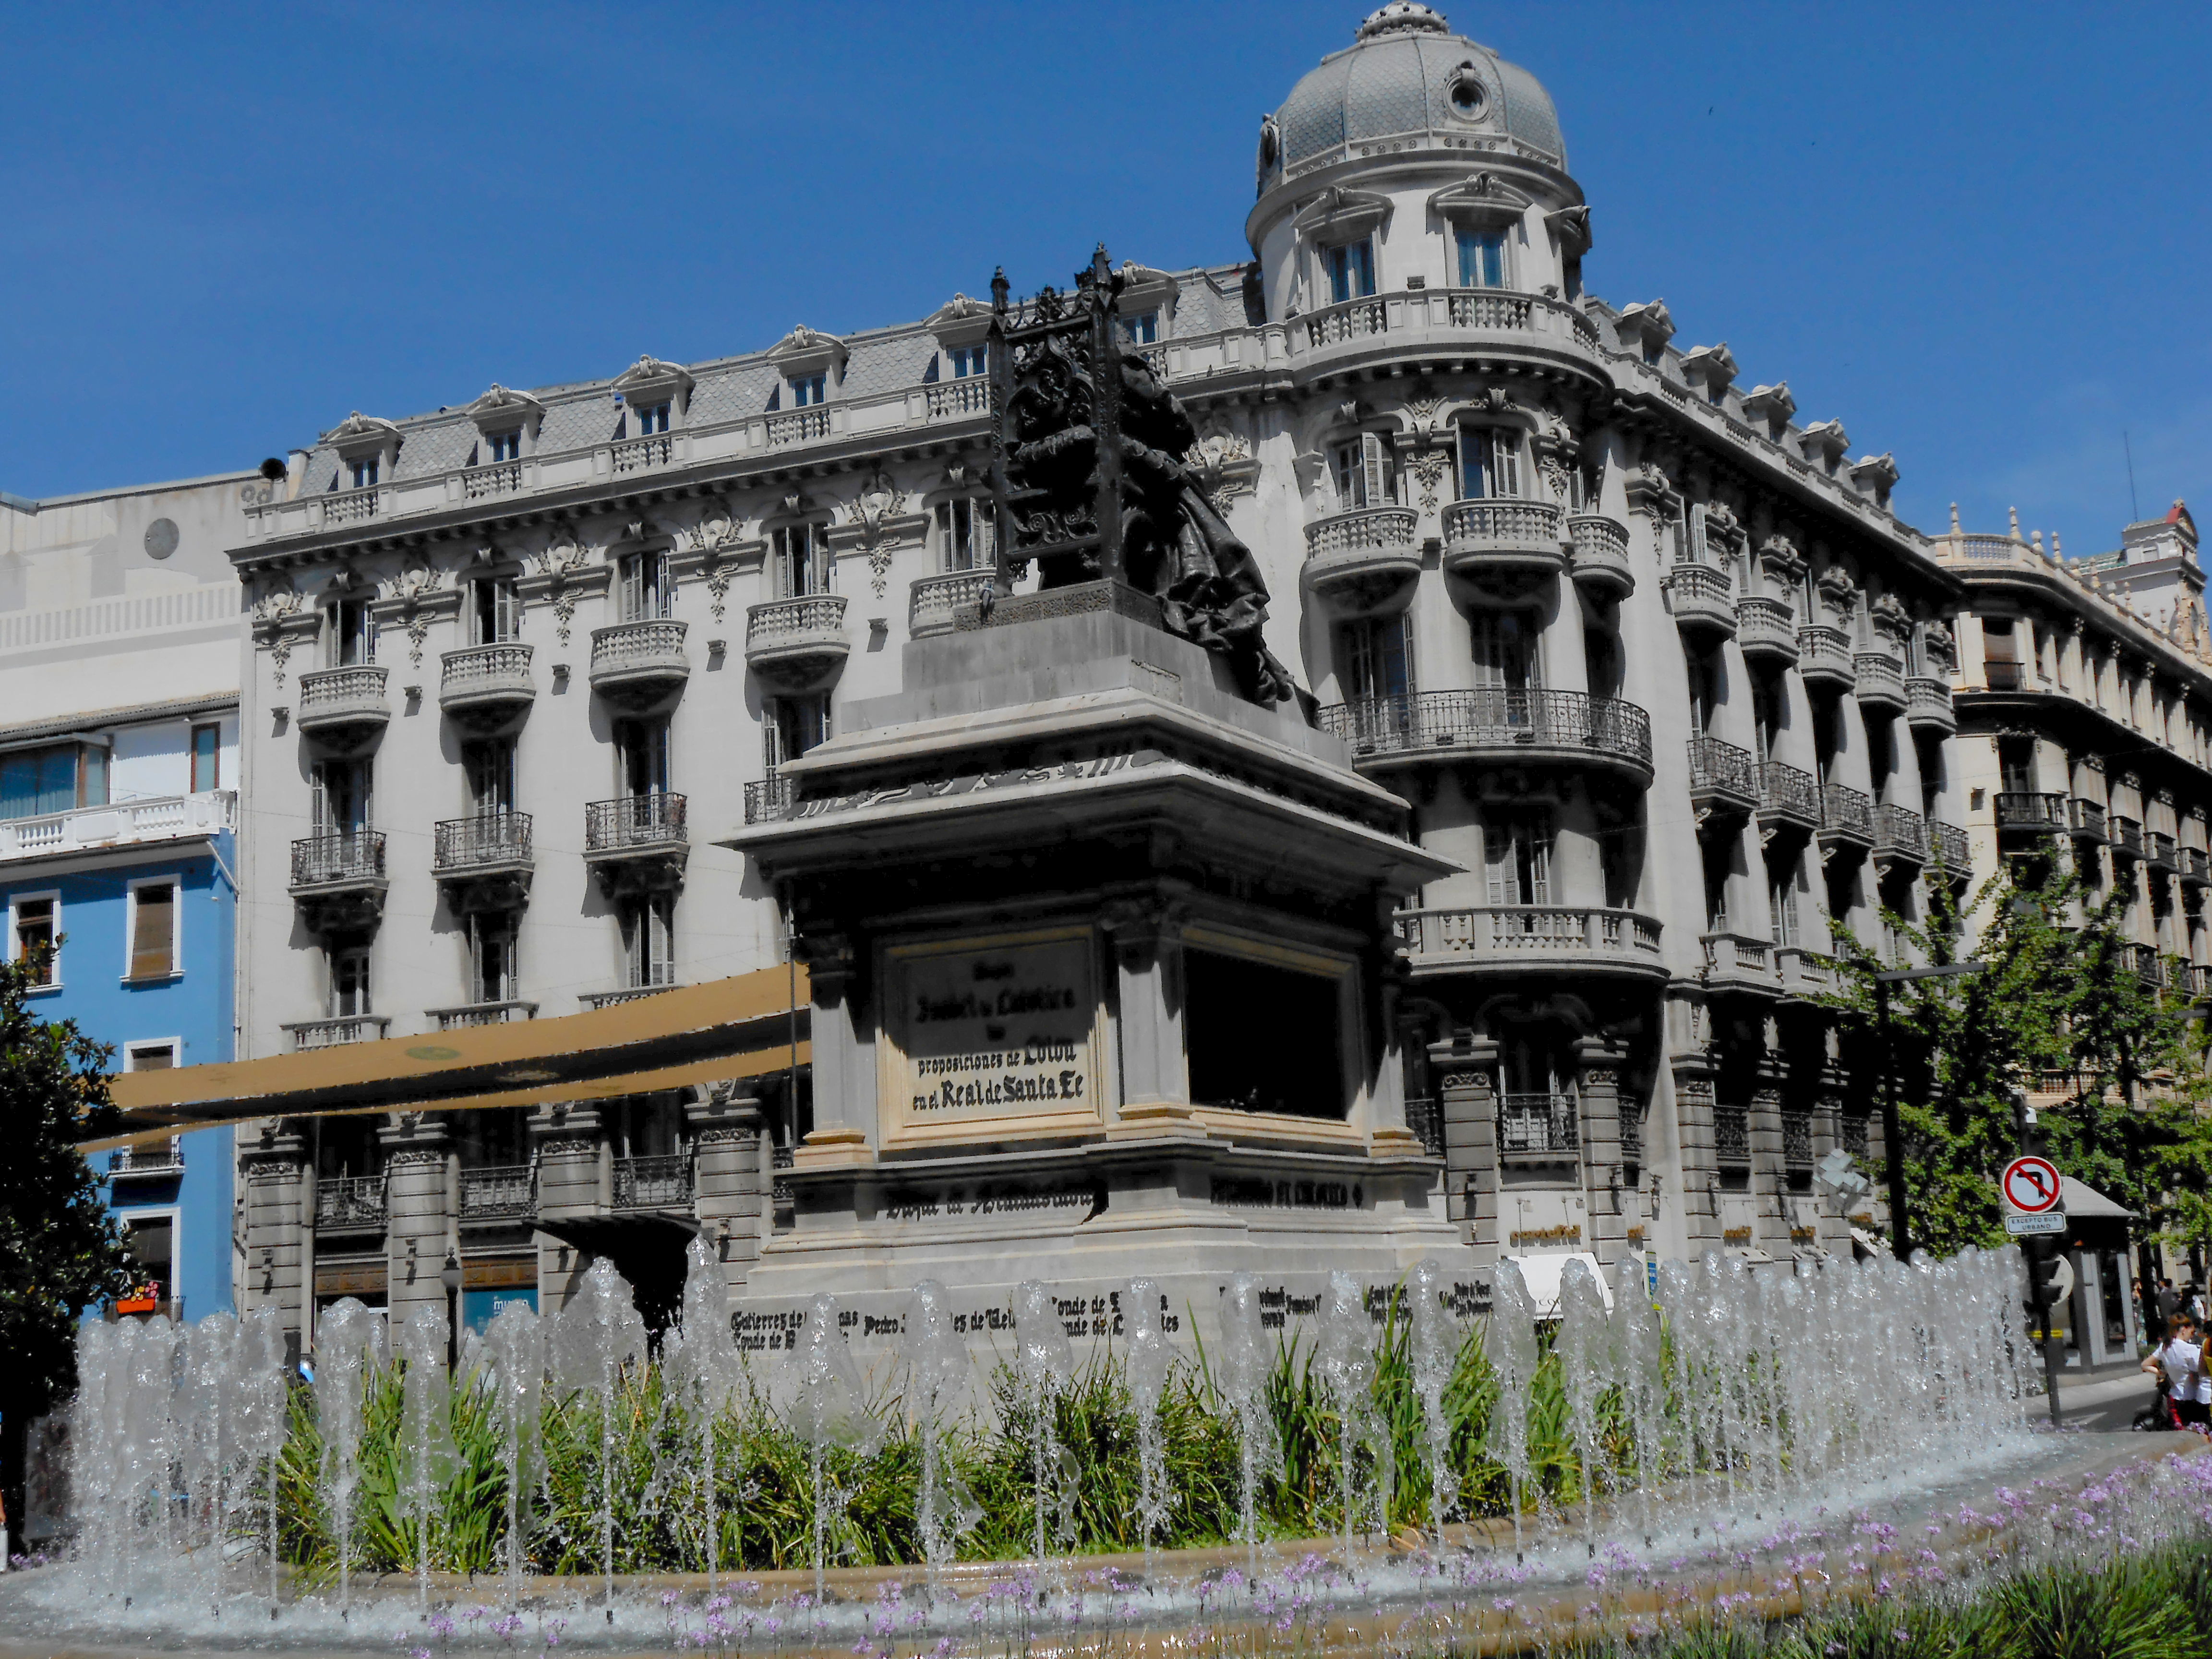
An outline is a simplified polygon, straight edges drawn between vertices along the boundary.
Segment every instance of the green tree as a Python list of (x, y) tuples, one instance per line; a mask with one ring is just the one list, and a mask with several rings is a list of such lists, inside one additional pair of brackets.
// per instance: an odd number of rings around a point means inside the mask
[(75, 1389), (76, 1329), (83, 1309), (122, 1294), (128, 1288), (127, 1257), (120, 1230), (102, 1201), (99, 1184), (77, 1144), (123, 1128), (109, 1092), (110, 1048), (88, 1039), (72, 1022), (39, 1018), (31, 1006), (32, 969), (18, 963), (0, 964), (0, 1121), (7, 1125), (8, 1149), (0, 1160), (0, 1492), (6, 1504), (9, 1552), (22, 1551), (27, 1426)]
[[(1932, 964), (1960, 960), (1968, 916), (1979, 921), (1974, 951), (1982, 972), (1891, 985), (1887, 1048), (1894, 1068), (1912, 1241), (1939, 1253), (2005, 1240), (1995, 1180), (2017, 1146), (2014, 1085), (2044, 1089), (2063, 1079), (2067, 1103), (2041, 1118), (2052, 1156), (2063, 1170), (2137, 1212), (2152, 1228), (2175, 1224), (2181, 1200), (2212, 1209), (2212, 1135), (2200, 1109), (2203, 1068), (2184, 1000), (2145, 984), (2124, 930), (2121, 895), (2098, 901), (2057, 870), (2034, 881), (2008, 869), (1984, 884), (1962, 913), (1941, 884), (1932, 884), (1929, 918), (1917, 926), (1886, 909), (1885, 926)], [(1836, 933), (1845, 984), (1834, 1000), (1844, 1054), (1857, 1057), (1861, 1098), (1879, 1099), (1884, 1044), (1872, 975), (1891, 964), (1840, 927)]]

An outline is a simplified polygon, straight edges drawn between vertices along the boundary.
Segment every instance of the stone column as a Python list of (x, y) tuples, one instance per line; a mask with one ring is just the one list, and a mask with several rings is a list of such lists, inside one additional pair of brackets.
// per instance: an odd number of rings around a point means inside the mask
[(312, 1188), (303, 1206), (303, 1182), (312, 1181), (305, 1139), (274, 1119), (263, 1121), (251, 1137), (241, 1137), (238, 1158), (246, 1188), (246, 1261), (241, 1313), (272, 1304), (280, 1310), (289, 1346), (303, 1346), (307, 1322), (306, 1310), (313, 1297), (307, 1276), (311, 1271), (308, 1231), (313, 1225)]
[(872, 1064), (872, 1045), (864, 1024), (859, 955), (851, 939), (842, 933), (821, 933), (799, 938), (795, 945), (809, 968), (811, 1000), (811, 1031), (814, 1127), (794, 1154), (798, 1168), (872, 1163), (872, 1132), (877, 1120), (876, 1082)]
[(447, 1250), (458, 1243), (457, 1223), (452, 1209), (448, 1162), (448, 1139), (442, 1114), (404, 1114), (380, 1132), (386, 1180), (387, 1316), (395, 1330), (419, 1305), (433, 1304), (442, 1316), (446, 1311), (446, 1294), (440, 1275)]
[(1674, 1078), (1680, 1163), (1684, 1229), (1689, 1255), (1693, 1260), (1708, 1249), (1719, 1248), (1722, 1242), (1714, 1125), (1715, 1072), (1708, 1053), (1698, 1049), (1671, 1054), (1670, 1062)]
[[(603, 1213), (601, 1118), (594, 1103), (559, 1103), (537, 1109), (530, 1121), (538, 1163), (538, 1212), (545, 1219)], [(540, 1311), (551, 1312), (562, 1306), (586, 1263), (575, 1248), (542, 1232), (537, 1234)]]
[(1182, 906), (1155, 896), (1117, 900), (1103, 908), (1101, 922), (1109, 937), (1116, 981), (1119, 1097), (1116, 1122), (1109, 1133), (1149, 1135), (1192, 1130), (1187, 1050), (1185, 1046)]
[(1783, 1064), (1770, 1047), (1757, 1063), (1757, 1080), (1747, 1103), (1747, 1123), (1751, 1158), (1750, 1182), (1753, 1206), (1753, 1246), (1785, 1257), (1790, 1249), (1790, 1223), (1784, 1201), (1784, 1140), (1782, 1121)]
[(744, 1092), (740, 1082), (714, 1083), (684, 1109), (694, 1150), (696, 1209), (702, 1236), (715, 1250), (731, 1292), (739, 1290), (763, 1244), (769, 1221), (764, 1117), (759, 1099)]
[(1479, 1265), (1494, 1265), (1499, 1250), (1499, 1194), (1497, 1104), (1494, 1091), (1498, 1046), (1494, 1041), (1462, 1035), (1430, 1047), (1431, 1072), (1437, 1083), (1445, 1141), (1447, 1217), (1461, 1226), (1462, 1237), (1474, 1247)]
[(1579, 1139), (1587, 1221), (1586, 1243), (1608, 1272), (1618, 1264), (1627, 1246), (1622, 1190), (1620, 1078), (1626, 1051), (1624, 1045), (1599, 1036), (1577, 1039), (1573, 1046), (1578, 1075)]
[[(1817, 1075), (1813, 1116), (1814, 1152), (1816, 1165), (1840, 1146), (1840, 1114), (1848, 1083), (1847, 1074), (1839, 1063), (1832, 1059), (1823, 1062)], [(1853, 1255), (1848, 1221), (1835, 1204), (1820, 1198), (1816, 1184), (1814, 1200), (1817, 1214), (1817, 1243), (1821, 1249), (1848, 1261)]]

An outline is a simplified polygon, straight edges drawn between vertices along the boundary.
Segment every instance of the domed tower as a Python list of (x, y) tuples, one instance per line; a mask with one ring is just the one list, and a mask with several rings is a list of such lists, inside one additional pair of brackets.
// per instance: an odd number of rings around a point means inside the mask
[(1278, 319), (1367, 293), (1425, 288), (1502, 287), (1573, 300), (1579, 292), (1579, 261), (1589, 243), (1587, 206), (1570, 173), (1555, 106), (1534, 76), (1451, 29), (1443, 16), (1419, 0), (1392, 0), (1364, 21), (1352, 46), (1323, 59), (1262, 124), (1258, 157), (1258, 201), (1247, 222), (1248, 239), (1261, 260), (1269, 317)]

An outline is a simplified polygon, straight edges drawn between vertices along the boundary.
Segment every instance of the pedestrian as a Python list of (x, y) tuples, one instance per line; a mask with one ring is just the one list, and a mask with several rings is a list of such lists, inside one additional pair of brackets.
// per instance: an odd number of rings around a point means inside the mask
[(2158, 1374), (2174, 1418), (2181, 1426), (2204, 1433), (2212, 1419), (2212, 1376), (2207, 1376), (2199, 1325), (2194, 1316), (2185, 1311), (2176, 1316), (2158, 1350), (2142, 1362), (2142, 1371)]
[(2131, 1296), (2136, 1330), (2141, 1340), (2148, 1341), (2150, 1334), (2146, 1322), (2150, 1310), (2146, 1303), (2143, 1281), (2139, 1275), (2131, 1281)]
[(2180, 1299), (2169, 1277), (2160, 1277), (2154, 1297), (2156, 1320), (2156, 1333), (2161, 1342), (2171, 1331), (2172, 1322), (2180, 1309)]

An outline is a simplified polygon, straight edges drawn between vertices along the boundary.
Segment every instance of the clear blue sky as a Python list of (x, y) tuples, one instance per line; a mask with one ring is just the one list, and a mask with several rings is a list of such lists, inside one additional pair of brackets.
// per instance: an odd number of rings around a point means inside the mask
[[(0, 7), (6, 259), (0, 261), (0, 489), (35, 496), (253, 465), (360, 410), (391, 417), (469, 399), (494, 380), (525, 386), (614, 374), (642, 352), (691, 360), (764, 347), (799, 321), (836, 331), (919, 317), (1004, 263), (1018, 286), (1062, 280), (1101, 237), (1115, 255), (1169, 266), (1242, 259), (1257, 121), (1322, 54), (1350, 41), (1363, 4), (585, 6), (548, 4), (28, 5)], [(1971, 526), (1997, 527), (2008, 501), (2079, 553), (2115, 544), (2129, 507), (2124, 429), (2147, 515), (2181, 495), (2212, 509), (2212, 140), (2203, 109), (2212, 10), (2201, 4), (1498, 3), (1439, 2), (1455, 26), (1534, 70), (1553, 93), (1597, 233), (1586, 280), (1615, 303), (1664, 296), (1687, 344), (1729, 341), (1747, 384), (1787, 379), (1805, 420), (1839, 416), (1859, 452), (1894, 451), (1905, 516), (1938, 530), (1956, 498)]]

